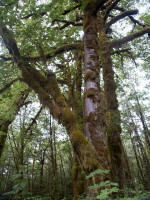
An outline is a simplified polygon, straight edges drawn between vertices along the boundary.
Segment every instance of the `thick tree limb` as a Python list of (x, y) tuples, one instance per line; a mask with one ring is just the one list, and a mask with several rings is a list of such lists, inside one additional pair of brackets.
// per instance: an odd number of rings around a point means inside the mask
[(73, 25), (77, 23), (76, 22), (80, 20), (80, 19), (76, 21), (69, 21), (62, 19), (54, 19), (52, 22), (53, 25), (55, 22), (65, 23), (69, 23)]
[(135, 15), (138, 13), (138, 10), (129, 10), (131, 11), (126, 11), (115, 17), (110, 21), (106, 24), (106, 33), (108, 29), (111, 25), (112, 25), (116, 23), (118, 21), (128, 16)]
[[(63, 46), (58, 48), (58, 49), (53, 50), (45, 54), (44, 56), (46, 59), (50, 59), (56, 56), (69, 51), (74, 50), (83, 49), (83, 46), (81, 42), (77, 42), (79, 43), (69, 44), (63, 45)], [(21, 57), (26, 61), (39, 61), (43, 59), (41, 56), (36, 56), (32, 57)]]
[[(136, 25), (138, 24), (140, 26), (145, 27), (147, 25), (143, 24), (137, 20), (132, 16), (128, 16), (131, 21)], [(113, 8), (122, 12), (126, 12), (127, 11), (123, 8), (115, 6), (117, 7)]]
[(145, 28), (142, 30), (129, 35), (125, 37), (120, 39), (114, 40), (111, 42), (110, 43), (110, 48), (118, 48), (127, 43), (141, 36), (142, 36), (147, 33), (150, 33), (150, 28), (148, 27), (146, 28)]

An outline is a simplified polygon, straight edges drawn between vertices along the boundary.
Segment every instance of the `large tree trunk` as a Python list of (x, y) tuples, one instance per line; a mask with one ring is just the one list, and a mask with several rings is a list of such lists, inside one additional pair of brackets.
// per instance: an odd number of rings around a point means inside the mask
[(97, 53), (98, 49), (97, 36), (97, 15), (93, 14), (88, 10), (84, 12), (84, 90), (85, 88), (84, 95), (84, 119), (85, 123), (84, 125), (85, 129), (84, 130), (86, 137), (90, 140), (94, 147), (98, 155), (99, 159), (102, 164), (104, 169), (108, 169), (107, 150), (106, 144), (105, 141), (105, 136), (100, 125), (101, 118), (100, 113), (100, 78), (99, 80), (100, 74), (100, 70), (99, 57)]
[(120, 120), (120, 114), (118, 108), (118, 103), (116, 95), (116, 86), (114, 78), (114, 72), (112, 66), (112, 62), (110, 52), (110, 47), (109, 43), (110, 43), (105, 32), (106, 32), (104, 23), (103, 18), (104, 17), (100, 14), (98, 18), (99, 37), (99, 41), (100, 55), (103, 71), (104, 87), (104, 92), (106, 100), (106, 114), (107, 134), (107, 138), (109, 153), (110, 166), (111, 170), (112, 179), (113, 181), (118, 183), (120, 188), (124, 188), (123, 187), (125, 180), (124, 168), (123, 153), (123, 147), (120, 136), (121, 131)]
[[(84, 131), (85, 135), (92, 144), (98, 156), (98, 157), (103, 169), (109, 169), (107, 150), (106, 139), (104, 132), (101, 126), (102, 122), (101, 124), (102, 119), (100, 113), (100, 66), (98, 52), (98, 47), (97, 26), (97, 17), (96, 13), (91, 12), (91, 10), (88, 6), (88, 8), (84, 10), (84, 21), (83, 25), (85, 26), (83, 27), (84, 33), (84, 123), (85, 121), (84, 127)], [(103, 174), (101, 174), (101, 181), (103, 181), (107, 179), (109, 175), (107, 173), (107, 176)], [(89, 191), (88, 196), (93, 196), (96, 195), (91, 193), (94, 191)]]

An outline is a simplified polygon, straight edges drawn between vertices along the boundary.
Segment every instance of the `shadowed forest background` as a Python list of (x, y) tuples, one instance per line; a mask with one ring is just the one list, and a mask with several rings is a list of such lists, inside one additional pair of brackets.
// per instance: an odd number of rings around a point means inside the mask
[(113, 199), (124, 200), (150, 200), (150, 97), (149, 93), (150, 83), (150, 2), (146, 0), (62, 0), (0, 0), (0, 200), (37, 200), (109, 200)]

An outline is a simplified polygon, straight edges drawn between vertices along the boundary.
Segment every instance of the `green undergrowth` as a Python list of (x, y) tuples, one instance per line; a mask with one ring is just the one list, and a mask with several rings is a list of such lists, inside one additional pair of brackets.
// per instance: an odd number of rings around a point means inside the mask
[[(100, 182), (99, 184), (95, 184), (90, 186), (89, 187), (90, 190), (94, 190), (98, 191), (101, 188), (105, 188), (101, 190), (97, 196), (97, 197), (89, 197), (83, 196), (85, 195), (79, 197), (78, 200), (146, 200), (150, 199), (150, 192), (142, 191), (140, 190), (136, 191), (132, 189), (128, 188), (125, 189), (127, 190), (121, 191), (119, 190), (118, 185), (117, 183), (112, 182), (108, 180), (106, 181)], [(104, 170), (98, 169), (91, 173), (85, 178), (88, 179), (94, 179), (95, 175), (99, 174), (100, 175), (109, 173), (109, 170)], [(120, 196), (121, 193), (124, 194), (124, 197), (118, 197), (116, 196)]]

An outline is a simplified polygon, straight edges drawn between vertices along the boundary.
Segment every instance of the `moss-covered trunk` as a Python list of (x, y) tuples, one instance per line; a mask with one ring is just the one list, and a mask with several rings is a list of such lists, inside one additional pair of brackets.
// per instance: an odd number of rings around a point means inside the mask
[[(109, 169), (108, 159), (107, 154), (107, 149), (105, 135), (103, 129), (102, 131), (101, 123), (102, 117), (101, 119), (100, 110), (100, 66), (98, 52), (98, 47), (97, 26), (97, 17), (96, 13), (91, 12), (90, 6), (84, 10), (84, 28), (83, 26), (84, 32), (84, 131), (85, 135), (92, 144), (98, 156), (99, 160), (103, 169)], [(106, 178), (106, 175), (102, 174), (101, 177), (101, 181), (105, 180), (108, 176), (108, 174)], [(89, 191), (88, 196), (94, 196), (91, 191)]]
[(15, 116), (23, 104), (28, 94), (29, 90), (25, 90), (24, 93), (22, 90), (20, 93), (12, 103), (9, 109), (8, 108), (9, 112), (8, 114), (7, 112), (7, 116), (5, 112), (4, 115), (5, 116), (0, 116), (1, 121), (0, 122), (0, 158), (1, 158), (3, 150), (7, 136), (8, 128), (9, 126), (13, 121), (15, 117)]
[(114, 74), (110, 52), (110, 42), (105, 33), (106, 32), (102, 16), (99, 15), (98, 21), (99, 33), (99, 41), (100, 55), (102, 66), (103, 71), (104, 87), (104, 92), (106, 100), (106, 115), (107, 135), (107, 140), (109, 152), (109, 156), (110, 164), (112, 179), (113, 181), (118, 183), (121, 189), (123, 187), (125, 180), (123, 154), (123, 146), (122, 144), (120, 135), (121, 131), (120, 118), (120, 114), (118, 108), (118, 103), (116, 93), (116, 86), (114, 78)]
[(105, 141), (105, 137), (104, 133), (101, 128), (100, 123), (101, 119), (100, 112), (100, 78), (99, 80), (100, 74), (100, 70), (99, 57), (97, 53), (98, 52), (97, 29), (97, 15), (93, 14), (88, 10), (87, 9), (84, 13), (84, 123), (84, 131), (86, 136), (92, 143), (97, 153), (102, 164), (105, 169), (108, 169), (107, 154), (107, 150)]
[[(83, 56), (82, 52), (78, 51), (77, 53), (76, 51), (74, 55), (75, 59), (75, 69), (73, 85), (73, 89), (72, 104), (72, 108), (75, 114), (76, 120), (77, 120), (81, 130), (82, 130), (83, 133), (83, 114), (82, 95), (82, 82), (83, 60)], [(72, 168), (72, 172), (73, 186), (74, 195), (73, 200), (77, 200), (81, 194), (82, 195), (85, 191), (85, 174), (81, 167), (80, 162), (79, 164), (78, 156), (77, 156), (74, 151), (74, 156)]]

